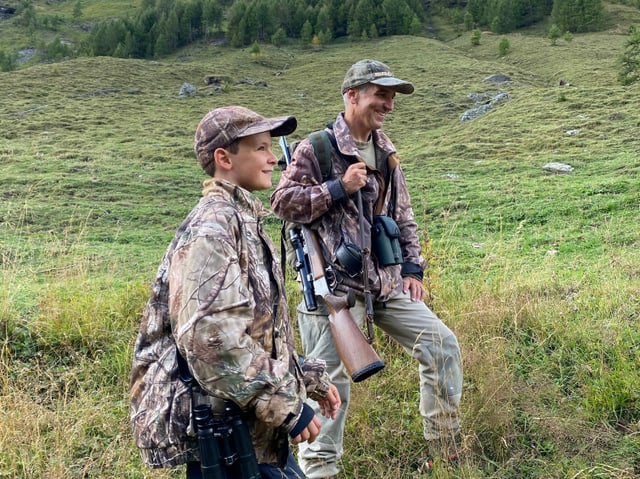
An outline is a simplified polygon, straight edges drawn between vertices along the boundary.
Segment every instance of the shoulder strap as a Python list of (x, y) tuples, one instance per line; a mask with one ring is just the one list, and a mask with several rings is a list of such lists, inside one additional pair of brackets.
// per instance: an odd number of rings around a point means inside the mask
[(332, 153), (331, 152), (331, 144), (332, 144), (329, 133), (325, 130), (319, 130), (309, 134), (308, 137), (314, 149), (314, 152), (318, 161), (322, 175), (323, 181), (325, 181), (330, 177), (332, 161), (331, 160)]

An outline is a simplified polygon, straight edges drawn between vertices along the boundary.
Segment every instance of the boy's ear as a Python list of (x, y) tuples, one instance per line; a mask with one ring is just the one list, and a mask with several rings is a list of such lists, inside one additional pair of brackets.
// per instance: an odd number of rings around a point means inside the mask
[(217, 148), (213, 153), (214, 160), (216, 167), (225, 170), (230, 170), (232, 165), (231, 159), (227, 150), (223, 148)]

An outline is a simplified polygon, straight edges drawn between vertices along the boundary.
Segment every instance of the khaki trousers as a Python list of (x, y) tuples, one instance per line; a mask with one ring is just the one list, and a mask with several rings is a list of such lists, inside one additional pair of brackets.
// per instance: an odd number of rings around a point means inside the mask
[[(417, 360), (420, 382), (420, 400), (419, 411), (423, 419), (424, 436), (426, 440), (445, 440), (455, 437), (459, 431), (459, 406), (462, 388), (462, 367), (459, 345), (453, 332), (422, 302), (412, 302), (408, 294), (401, 294), (384, 302), (374, 302), (374, 323), (401, 345), (410, 356)], [(320, 300), (318, 310), (311, 312), (307, 311), (303, 301), (298, 307), (298, 324), (304, 356), (326, 360), (328, 372), (342, 399), (342, 406), (335, 421), (319, 416), (319, 408), (316, 402), (308, 400), (322, 421), (322, 431), (312, 444), (304, 443), (299, 446), (298, 457), (300, 465), (308, 479), (328, 477), (338, 474), (338, 463), (343, 453), (343, 434), (350, 397), (350, 378), (339, 358), (332, 338), (327, 307)], [(351, 310), (354, 317), (360, 324), (364, 320), (364, 301), (359, 297), (356, 304)]]

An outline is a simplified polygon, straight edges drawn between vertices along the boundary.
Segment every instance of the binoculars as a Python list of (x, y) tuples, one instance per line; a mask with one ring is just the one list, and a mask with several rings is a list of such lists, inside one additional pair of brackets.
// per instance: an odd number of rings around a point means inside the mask
[[(371, 230), (372, 251), (378, 260), (379, 265), (383, 267), (404, 263), (399, 240), (400, 232), (398, 225), (391, 217), (382, 215), (376, 215)], [(336, 258), (341, 267), (352, 277), (362, 272), (362, 251), (360, 247), (352, 243), (342, 242), (336, 251)]]
[(260, 479), (260, 474), (249, 430), (236, 407), (225, 400), (225, 412), (223, 417), (213, 417), (210, 404), (202, 404), (195, 407), (193, 413), (193, 417), (197, 433), (200, 457), (201, 469), (203, 479), (233, 479), (237, 478)]

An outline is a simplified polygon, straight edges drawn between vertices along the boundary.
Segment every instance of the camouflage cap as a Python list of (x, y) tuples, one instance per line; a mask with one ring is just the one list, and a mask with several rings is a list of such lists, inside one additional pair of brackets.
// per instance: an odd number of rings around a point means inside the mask
[(228, 106), (215, 109), (208, 112), (199, 123), (196, 130), (194, 142), (194, 149), (201, 166), (208, 174), (212, 174), (213, 157), (212, 153), (217, 149), (226, 147), (237, 139), (265, 132), (270, 132), (271, 136), (279, 136), (291, 134), (297, 128), (297, 121), (295, 117), (289, 116), (266, 118), (246, 108), (239, 106)]
[(365, 59), (357, 62), (351, 66), (347, 72), (342, 85), (341, 91), (343, 95), (349, 89), (368, 83), (371, 83), (392, 88), (398, 93), (407, 94), (413, 93), (414, 87), (412, 83), (396, 78), (388, 66), (381, 62), (369, 59)]

